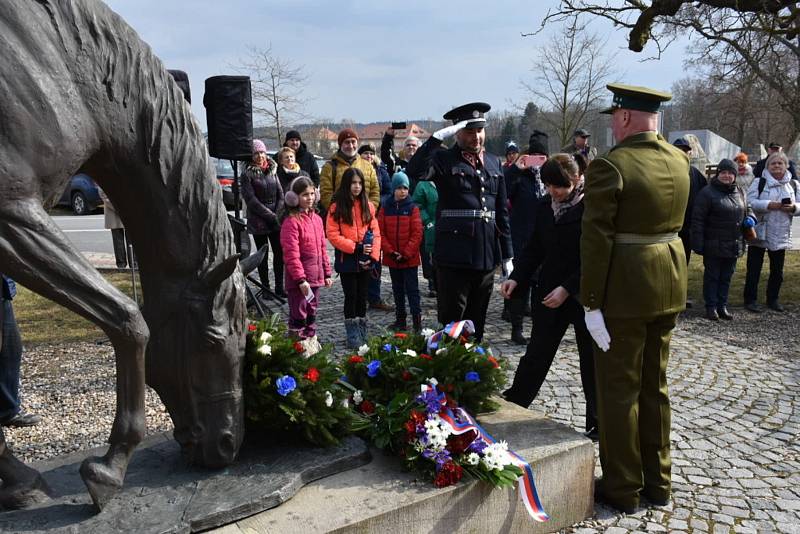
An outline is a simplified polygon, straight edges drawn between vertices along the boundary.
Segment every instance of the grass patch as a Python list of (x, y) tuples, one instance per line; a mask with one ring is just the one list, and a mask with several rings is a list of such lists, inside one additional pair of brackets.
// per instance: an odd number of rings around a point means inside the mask
[[(18, 285), (18, 293), (13, 302), (15, 314), (23, 341), (26, 345), (46, 343), (55, 343), (79, 341), (93, 341), (106, 338), (105, 334), (94, 324), (62, 306), (42, 297), (28, 289)], [(105, 273), (104, 277), (124, 293), (132, 297), (132, 287), (130, 273)], [(137, 288), (141, 300), (141, 288), (137, 277)]]
[[(784, 303), (800, 303), (800, 251), (789, 250), (786, 254), (784, 269), (784, 278), (780, 293), (780, 301)], [(688, 278), (688, 294), (694, 301), (697, 306), (702, 306), (703, 300), (702, 288), (703, 272), (703, 258), (693, 253), (690, 260)], [(729, 304), (733, 306), (742, 306), (746, 269), (746, 254), (737, 261), (736, 270), (732, 279), (729, 295)], [(759, 286), (759, 303), (765, 304), (767, 279), (769, 275), (769, 257), (765, 254)]]

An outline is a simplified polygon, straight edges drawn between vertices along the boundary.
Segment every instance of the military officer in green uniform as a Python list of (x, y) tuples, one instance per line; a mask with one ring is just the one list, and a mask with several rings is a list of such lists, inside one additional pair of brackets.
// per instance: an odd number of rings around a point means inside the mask
[(617, 144), (607, 154), (592, 161), (586, 172), (581, 247), (581, 300), (584, 305), (586, 324), (596, 343), (595, 352), (599, 430), (599, 448), (603, 477), (597, 488), (599, 499), (630, 514), (644, 496), (651, 504), (664, 505), (669, 501), (671, 489), (670, 431), (671, 417), (666, 378), (670, 339), (678, 314), (685, 308), (687, 288), (687, 269), (683, 247), (678, 232), (682, 225), (689, 192), (689, 161), (685, 154), (657, 133), (659, 105), (672, 96), (647, 88), (610, 83), (607, 88), (614, 93), (612, 107), (603, 112), (611, 115), (611, 129)]

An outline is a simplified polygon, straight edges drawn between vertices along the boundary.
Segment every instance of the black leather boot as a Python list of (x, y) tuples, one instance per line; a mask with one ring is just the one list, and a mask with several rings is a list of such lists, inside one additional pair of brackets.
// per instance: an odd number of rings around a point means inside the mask
[(391, 326), (390, 324), (390, 329), (396, 331), (407, 331), (407, 325), (406, 316), (404, 313), (403, 315), (397, 314), (395, 322)]

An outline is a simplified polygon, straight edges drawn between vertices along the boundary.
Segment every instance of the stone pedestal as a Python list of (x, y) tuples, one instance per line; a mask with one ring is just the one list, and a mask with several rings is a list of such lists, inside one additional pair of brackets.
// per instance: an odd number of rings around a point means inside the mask
[(401, 461), (373, 450), (373, 460), (369, 464), (319, 480), (302, 488), (293, 498), (279, 506), (217, 530), (218, 534), (249, 534), (273, 532), (315, 532), (357, 533), (372, 532), (407, 534), (435, 532), (526, 533), (553, 532), (583, 520), (593, 513), (594, 448), (591, 442), (570, 428), (553, 422), (534, 412), (504, 402), (500, 411), (478, 418), (486, 431), (499, 440), (504, 440), (531, 464), (540, 498), (551, 520), (545, 523), (534, 522), (527, 513), (515, 489), (492, 489), (484, 483), (464, 481), (455, 486), (438, 489), (429, 481), (418, 481), (409, 473), (403, 471)]

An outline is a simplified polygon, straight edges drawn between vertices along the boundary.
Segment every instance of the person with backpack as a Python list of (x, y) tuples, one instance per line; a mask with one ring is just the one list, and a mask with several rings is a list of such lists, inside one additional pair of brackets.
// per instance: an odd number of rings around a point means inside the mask
[(331, 203), (334, 196), (342, 183), (344, 173), (351, 168), (357, 168), (363, 178), (362, 187), (368, 200), (377, 212), (380, 200), (380, 189), (375, 170), (372, 164), (358, 154), (358, 135), (352, 128), (345, 128), (339, 133), (338, 138), (339, 149), (323, 167), (320, 173), (320, 199), (319, 203), (321, 208), (327, 210)]
[(343, 174), (340, 186), (334, 195), (327, 216), (326, 230), (328, 239), (335, 249), (335, 259), (334, 268), (340, 275), (344, 298), (344, 311), (347, 348), (354, 349), (367, 342), (367, 323), (366, 318), (367, 290), (374, 263), (380, 261), (381, 235), (375, 213), (375, 207), (369, 202), (363, 185), (365, 181), (363, 173), (358, 168), (350, 167)]
[(768, 156), (764, 170), (759, 178), (753, 181), (748, 192), (748, 202), (758, 219), (756, 226), (756, 239), (749, 244), (747, 252), (747, 267), (744, 291), (744, 303), (746, 310), (759, 314), (762, 310), (758, 303), (758, 286), (765, 253), (769, 256), (770, 272), (767, 285), (766, 296), (767, 306), (774, 311), (783, 312), (784, 308), (779, 301), (779, 294), (783, 279), (783, 270), (786, 250), (792, 248), (792, 218), (800, 214), (800, 199), (797, 182), (789, 171), (789, 160), (783, 152), (777, 151)]
[(407, 296), (412, 316), (413, 331), (417, 333), (421, 331), (421, 315), (420, 296), (418, 284), (418, 267), (420, 263), (420, 246), (422, 242), (423, 234), (419, 208), (415, 205), (409, 196), (409, 178), (404, 172), (396, 172), (392, 178), (393, 197), (382, 206), (378, 216), (384, 261), (385, 265), (389, 267), (395, 303), (396, 321), (391, 327), (394, 331), (407, 330), (405, 301)]

